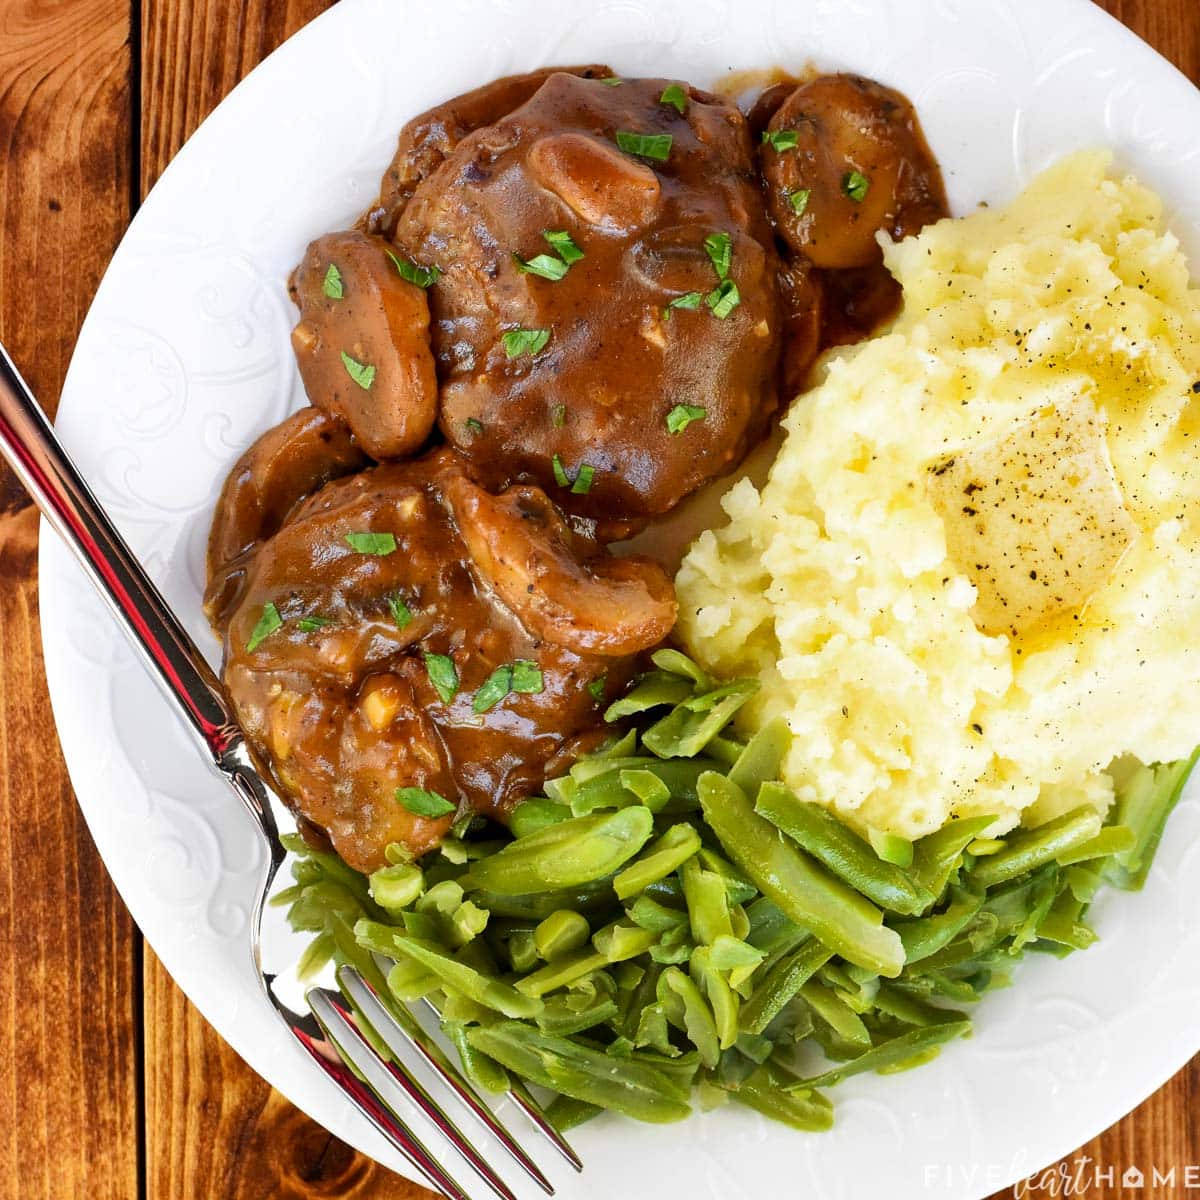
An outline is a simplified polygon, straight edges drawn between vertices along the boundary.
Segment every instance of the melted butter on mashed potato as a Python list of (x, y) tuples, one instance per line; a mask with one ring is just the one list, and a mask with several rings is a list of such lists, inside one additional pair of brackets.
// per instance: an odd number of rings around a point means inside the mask
[[(1104, 811), (1113, 796), (1107, 765), (1125, 752), (1148, 762), (1186, 757), (1200, 738), (1200, 290), (1191, 288), (1180, 246), (1164, 226), (1160, 199), (1133, 180), (1113, 177), (1108, 153), (1073, 155), (1043, 174), (1011, 206), (941, 223), (886, 249), (887, 263), (904, 287), (904, 309), (889, 333), (827, 360), (819, 386), (796, 401), (785, 421), (787, 439), (761, 492), (744, 479), (724, 499), (729, 525), (697, 539), (679, 571), (680, 633), (689, 652), (715, 673), (760, 675), (764, 687), (744, 716), (748, 726), (782, 715), (794, 734), (784, 777), (797, 791), (857, 823), (915, 838), (959, 814), (997, 814), (997, 833), (1023, 820), (1039, 822), (1088, 800)], [(973, 481), (1009, 518), (986, 522), (950, 489)], [(1013, 571), (1014, 549), (1027, 579), (1031, 555), (1053, 573), (1050, 601)]]

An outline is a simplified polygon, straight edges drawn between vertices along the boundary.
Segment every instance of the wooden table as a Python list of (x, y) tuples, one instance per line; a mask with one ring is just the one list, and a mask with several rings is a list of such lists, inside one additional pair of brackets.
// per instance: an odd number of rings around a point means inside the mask
[[(75, 805), (52, 725), (41, 659), (36, 570), (37, 517), (7, 471), (0, 483), (0, 814), (6, 834), (0, 853), (0, 1126), (0, 1200), (292, 1200), (345, 1197), (399, 1200), (430, 1195), (393, 1177), (326, 1134), (248, 1070), (191, 1008), (149, 951), (112, 888)], [(81, 320), (108, 260), (139, 201), (192, 130), (241, 77), (286, 37), (327, 6), (318, 0), (0, 0), (0, 334), (46, 407), (55, 405)], [(1198, 1058), (1141, 1108), (1080, 1151), (1105, 1166), (1200, 1163), (1200, 1063)], [(1105, 0), (1103, 5), (1200, 82), (1200, 3), (1196, 0)], [(1111, 1189), (1089, 1194), (1140, 1199), (1147, 1191)]]

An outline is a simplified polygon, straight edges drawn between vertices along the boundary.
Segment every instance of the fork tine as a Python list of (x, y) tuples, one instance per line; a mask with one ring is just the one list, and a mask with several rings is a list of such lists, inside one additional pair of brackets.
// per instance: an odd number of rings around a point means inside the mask
[(429, 1065), (547, 1195), (555, 1195), (553, 1186), (505, 1126), (482, 1101), (478, 1093), (405, 1006), (386, 1003), (368, 981), (353, 966), (343, 965), (337, 972), (337, 979), (343, 991), (397, 1058), (403, 1053), (400, 1037), (420, 1053)]
[[(315, 1000), (330, 1007), (353, 1031), (358, 1041), (370, 1055), (375, 1066), (383, 1068), (388, 1078), (404, 1092), (489, 1187), (504, 1200), (516, 1200), (515, 1195), (462, 1132), (457, 1125), (419, 1082), (400, 1063), (390, 1064), (370, 1043), (355, 1022), (355, 1013), (348, 1012), (340, 1003), (342, 997), (326, 989), (312, 988), (306, 997), (311, 1006)], [(367, 1024), (371, 1025), (370, 1019), (363, 1017)]]
[[(381, 1088), (369, 1082), (373, 1067), (379, 1071), (379, 1064), (356, 1029), (314, 988), (307, 997), (313, 1015), (333, 1053), (311, 1036), (296, 1028), (292, 1030), (315, 1061), (351, 1100), (355, 1106), (405, 1158), (431, 1186), (453, 1200), (472, 1199), (442, 1167), (389, 1103), (383, 1099)], [(351, 1049), (350, 1041), (358, 1041), (358, 1052)], [(335, 1031), (335, 1026), (341, 1031), (342, 1038)]]
[[(546, 1115), (544, 1110), (521, 1081), (514, 1078), (510, 1075), (510, 1087), (507, 1094), (524, 1112), (533, 1125), (572, 1167), (578, 1172), (582, 1172), (583, 1166), (582, 1160), (563, 1135), (553, 1124)], [(425, 997), (423, 1001), (427, 1008), (440, 1020), (441, 1013), (429, 998)]]
[(508, 1094), (525, 1113), (528, 1118), (569, 1164), (578, 1172), (583, 1172), (583, 1163), (578, 1154), (547, 1116), (544, 1110), (520, 1080), (512, 1079)]

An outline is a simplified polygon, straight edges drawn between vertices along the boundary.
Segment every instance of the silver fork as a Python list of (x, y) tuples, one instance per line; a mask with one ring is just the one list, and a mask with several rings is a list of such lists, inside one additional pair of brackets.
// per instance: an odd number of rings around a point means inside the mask
[[(307, 991), (308, 1013), (296, 1013), (275, 995), (274, 976), (263, 970), (260, 941), (263, 907), (286, 854), (277, 830), (282, 803), (256, 767), (221, 684), (90, 491), (4, 349), (0, 345), (0, 450), (45, 517), (71, 550), (199, 741), (209, 761), (235, 790), (267, 843), (269, 862), (254, 906), (250, 950), (266, 996), (298, 1044), (430, 1185), (454, 1200), (472, 1199), (409, 1125), (405, 1112), (420, 1111), (495, 1195), (516, 1200), (509, 1187), (400, 1057), (413, 1049), (475, 1123), (490, 1133), (526, 1174), (551, 1196), (554, 1190), (540, 1169), (408, 1009), (376, 990), (356, 971), (346, 966), (337, 973), (341, 993), (316, 987)], [(515, 1081), (509, 1095), (548, 1142), (578, 1171), (583, 1164), (522, 1084)], [(385, 1045), (388, 1054), (378, 1053), (371, 1043)]]

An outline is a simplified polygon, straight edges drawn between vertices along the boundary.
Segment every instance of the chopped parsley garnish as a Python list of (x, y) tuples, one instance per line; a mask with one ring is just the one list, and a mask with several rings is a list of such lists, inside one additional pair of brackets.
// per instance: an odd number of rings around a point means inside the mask
[(595, 467), (585, 463), (580, 466), (573, 480), (568, 474), (559, 455), (555, 454), (552, 458), (552, 469), (556, 483), (563, 488), (570, 487), (570, 491), (574, 494), (587, 494), (591, 490), (595, 473)]
[(645, 134), (622, 130), (617, 130), (615, 136), (619, 148), (627, 153), (664, 162), (668, 160), (673, 140), (672, 134)]
[(281, 627), (282, 620), (275, 603), (267, 602), (264, 606), (260, 617), (252, 631), (246, 645), (247, 652), (254, 652), (264, 639)]
[(472, 703), (473, 711), (478, 714), (489, 711), (510, 693), (512, 686), (512, 668), (509, 664), (497, 667), (477, 691)]
[(605, 86), (613, 87), (620, 86), (624, 81), (621, 77), (615, 76), (611, 76), (607, 77), (603, 77), (598, 81)]
[(723, 320), (740, 304), (740, 294), (735, 282), (730, 279), (724, 279), (706, 298), (706, 302), (712, 311), (714, 317)]
[(662, 93), (659, 99), (662, 104), (670, 105), (676, 108), (681, 116), (686, 112), (688, 100), (687, 93), (681, 85), (675, 83), (668, 86)]
[(549, 330), (517, 328), (503, 332), (501, 340), (508, 358), (511, 359), (526, 354), (533, 356), (539, 353), (548, 344), (551, 335)]
[(795, 148), (798, 143), (798, 131), (794, 129), (782, 129), (773, 131), (767, 130), (762, 133), (762, 142), (772, 147), (775, 151), (780, 152)]
[(586, 494), (590, 492), (595, 474), (595, 468), (587, 463), (581, 465), (571, 489), (572, 494)]
[(465, 426), (468, 432), (477, 435), (483, 433), (484, 427), (481, 421), (474, 417), (468, 417), (465, 422)]
[(534, 661), (521, 659), (497, 667), (477, 691), (472, 703), (473, 711), (478, 714), (489, 711), (511, 693), (534, 694), (544, 691), (543, 673)]
[(390, 532), (365, 532), (350, 532), (344, 535), (344, 539), (349, 546), (358, 553), (377, 556), (388, 556), (398, 548), (394, 535)]
[(793, 192), (785, 193), (794, 215), (798, 217), (803, 215), (807, 209), (811, 193), (811, 189), (800, 189)]
[(413, 618), (413, 613), (403, 598), (394, 594), (387, 598), (388, 608), (397, 627), (402, 630), (410, 624)]
[(457, 693), (459, 685), (459, 677), (457, 669), (450, 656), (426, 652), (423, 657), (429, 679), (442, 701), (447, 704), (451, 703)]
[(561, 280), (566, 274), (569, 268), (569, 264), (557, 257), (547, 254), (540, 254), (529, 260), (525, 260), (516, 255), (513, 256), (521, 272), (535, 275), (553, 281)]
[(436, 265), (426, 268), (414, 263), (410, 260), (399, 257), (389, 249), (385, 248), (385, 252), (392, 261), (401, 277), (407, 281), (424, 289), (429, 287), (441, 277), (442, 272)]
[(331, 262), (323, 279), (323, 294), (330, 299), (341, 300), (344, 296), (343, 280), (337, 266)]
[(574, 241), (567, 231), (560, 231), (544, 230), (542, 236), (557, 253), (564, 262), (569, 265), (584, 258), (584, 253)]
[(457, 806), (437, 793), (414, 787), (402, 787), (396, 789), (395, 796), (397, 802), (410, 812), (417, 816), (434, 819), (448, 815), (456, 810)]
[(603, 701), (607, 683), (607, 673), (603, 673), (587, 685), (587, 691), (597, 705), (601, 704)]
[(512, 691), (523, 694), (538, 694), (544, 690), (544, 683), (542, 671), (534, 660), (517, 659), (512, 663)]
[(677, 404), (668, 414), (666, 418), (666, 426), (671, 434), (678, 434), (694, 421), (701, 421), (705, 419), (706, 411), (703, 407), (683, 404)]
[(698, 309), (703, 301), (703, 295), (699, 292), (689, 292), (677, 297), (673, 298), (663, 310), (664, 318), (670, 320), (672, 309), (694, 310)]
[(732, 241), (730, 235), (722, 230), (709, 234), (704, 240), (704, 248), (708, 255), (718, 278), (723, 281), (727, 278), (731, 264), (732, 248)]
[(554, 405), (552, 412), (552, 424), (554, 428), (564, 428), (566, 419), (566, 406), (563, 404)]
[(870, 185), (869, 179), (864, 175), (856, 170), (852, 170), (843, 177), (842, 184), (843, 191), (850, 199), (860, 203), (865, 199)]
[(307, 633), (315, 632), (324, 627), (332, 623), (332, 620), (318, 615), (311, 615), (298, 620), (297, 626), (300, 631)]
[(347, 373), (354, 382), (364, 390), (369, 390), (373, 383), (376, 373), (375, 365), (361, 363), (342, 350), (341, 359)]

